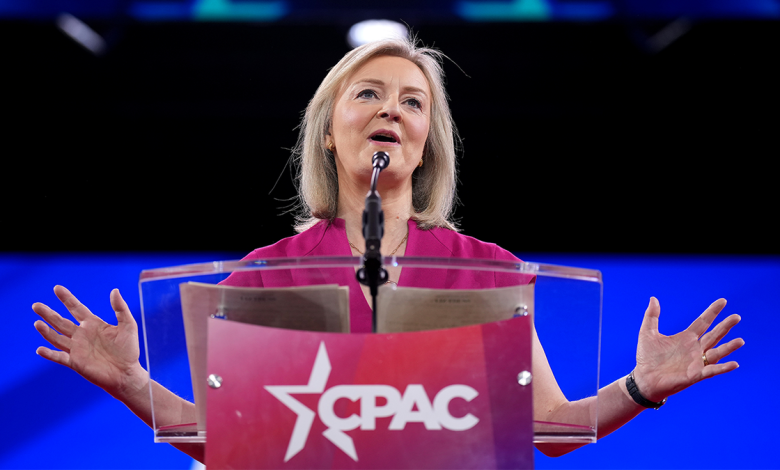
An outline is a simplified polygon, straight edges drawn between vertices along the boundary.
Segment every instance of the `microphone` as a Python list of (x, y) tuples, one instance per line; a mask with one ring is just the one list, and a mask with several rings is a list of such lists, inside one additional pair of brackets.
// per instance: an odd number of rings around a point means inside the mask
[(378, 151), (373, 156), (372, 161), (373, 169), (370, 189), (366, 197), (364, 210), (362, 215), (363, 233), (365, 241), (365, 249), (363, 257), (363, 266), (356, 273), (357, 281), (369, 287), (372, 298), (372, 330), (376, 333), (376, 298), (379, 285), (387, 282), (388, 276), (387, 271), (382, 267), (381, 256), (381, 241), (384, 231), (384, 216), (381, 206), (381, 198), (376, 189), (379, 173), (389, 166), (389, 155), (383, 151)]
[[(390, 162), (389, 155), (383, 151), (379, 151), (373, 154), (372, 160), (372, 164), (374, 168), (379, 167), (380, 171), (386, 169)], [(376, 190), (375, 189), (375, 185), (372, 184), (372, 189)]]
[(381, 198), (376, 189), (378, 177), (381, 171), (389, 166), (389, 155), (383, 151), (379, 151), (373, 154), (372, 160), (373, 170), (370, 189), (366, 197), (363, 215), (363, 235), (366, 242), (366, 249), (364, 253), (364, 257), (370, 252), (375, 252), (379, 255), (379, 250), (384, 229), (384, 217), (381, 205)]

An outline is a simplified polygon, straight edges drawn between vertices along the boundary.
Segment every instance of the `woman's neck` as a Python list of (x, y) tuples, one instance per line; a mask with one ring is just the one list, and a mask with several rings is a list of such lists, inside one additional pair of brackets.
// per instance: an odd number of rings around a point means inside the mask
[[(395, 255), (402, 256), (405, 251), (406, 243), (404, 239), (408, 233), (408, 221), (411, 215), (412, 206), (411, 181), (407, 187), (397, 187), (389, 188), (380, 186), (378, 190), (382, 199), (382, 207), (384, 214), (384, 235), (381, 242), (381, 251), (384, 256), (388, 256), (397, 249)], [(365, 244), (362, 232), (362, 214), (365, 207), (365, 197), (368, 191), (368, 187), (359, 187), (347, 184), (339, 184), (338, 208), (337, 217), (345, 219), (346, 231), (349, 241), (361, 251), (365, 250)]]

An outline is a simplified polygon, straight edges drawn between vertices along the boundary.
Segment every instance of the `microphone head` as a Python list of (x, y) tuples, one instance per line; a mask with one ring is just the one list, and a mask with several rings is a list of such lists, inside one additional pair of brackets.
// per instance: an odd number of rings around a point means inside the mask
[(380, 168), (378, 169), (383, 170), (388, 167), (390, 161), (389, 156), (386, 152), (382, 151), (377, 151), (379, 152), (374, 153), (372, 160), (372, 166)]

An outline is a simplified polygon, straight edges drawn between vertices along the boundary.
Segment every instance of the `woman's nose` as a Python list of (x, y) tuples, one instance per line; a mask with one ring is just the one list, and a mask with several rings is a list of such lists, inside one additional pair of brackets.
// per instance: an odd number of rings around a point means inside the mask
[(401, 122), (402, 118), (400, 111), (399, 105), (396, 100), (388, 99), (384, 104), (381, 110), (377, 113), (377, 117), (381, 119), (385, 119), (390, 120), (394, 122)]

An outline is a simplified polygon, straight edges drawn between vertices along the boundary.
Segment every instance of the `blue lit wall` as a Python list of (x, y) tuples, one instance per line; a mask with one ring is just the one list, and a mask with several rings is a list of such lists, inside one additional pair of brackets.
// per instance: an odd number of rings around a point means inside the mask
[[(746, 339), (746, 346), (733, 355), (742, 367), (728, 376), (711, 379), (670, 398), (668, 404), (658, 411), (648, 410), (615, 434), (557, 460), (537, 455), (536, 468), (778, 468), (773, 449), (775, 421), (780, 414), (780, 405), (772, 397), (780, 382), (774, 373), (777, 354), (773, 320), (777, 312), (776, 295), (780, 289), (780, 257), (617, 256), (536, 254), (531, 261), (599, 269), (605, 278), (601, 384), (625, 375), (633, 367), (637, 332), (650, 295), (659, 297), (662, 308), (660, 331), (669, 334), (683, 329), (712, 301), (721, 296), (730, 300), (723, 314), (738, 313), (744, 318), (735, 333)], [(35, 301), (59, 305), (50, 288), (58, 283), (68, 286), (91, 310), (112, 321), (107, 295), (112, 288), (119, 287), (136, 316), (139, 312), (137, 280), (141, 269), (240, 257), (241, 253), (147, 254), (114, 254), (0, 255), (0, 295), (4, 308), (10, 357), (0, 384), (0, 408), (4, 422), (0, 444), (0, 469), (63, 468), (123, 468), (188, 469), (192, 460), (167, 445), (153, 443), (151, 431), (119, 403), (72, 372), (36, 356), (34, 350), (44, 342), (32, 326), (37, 317), (29, 307)]]

